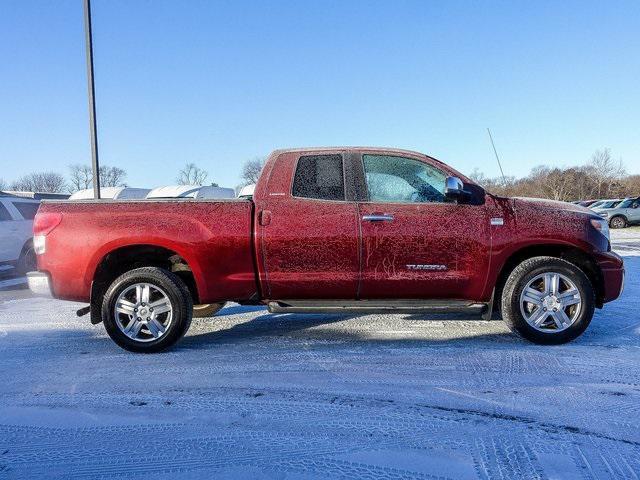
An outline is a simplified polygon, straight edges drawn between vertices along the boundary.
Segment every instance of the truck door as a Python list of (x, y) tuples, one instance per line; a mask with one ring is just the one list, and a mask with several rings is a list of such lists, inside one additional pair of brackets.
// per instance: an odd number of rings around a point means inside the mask
[(451, 203), (444, 197), (444, 187), (447, 174), (435, 164), (428, 163), (422, 159), (406, 156), (363, 154), (362, 165), (367, 201), (359, 202), (359, 212), (362, 235), (362, 273), (359, 297), (364, 299), (401, 298), (428, 299), (459, 299), (478, 300), (485, 284), (490, 257), (489, 220), (483, 205), (466, 205)]
[(259, 240), (264, 272), (263, 284), (267, 287), (263, 295), (270, 299), (355, 299), (359, 276), (359, 224), (357, 203), (346, 198), (344, 154), (333, 151), (325, 154), (285, 153), (280, 156), (269, 173), (269, 178), (265, 194), (256, 204)]

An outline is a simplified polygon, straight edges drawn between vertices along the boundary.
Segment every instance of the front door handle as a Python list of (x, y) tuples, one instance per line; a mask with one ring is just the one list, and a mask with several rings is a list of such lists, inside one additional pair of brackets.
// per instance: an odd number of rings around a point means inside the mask
[(382, 222), (386, 221), (389, 222), (394, 220), (394, 216), (390, 214), (371, 214), (367, 215), (363, 215), (362, 220), (366, 221), (375, 222)]

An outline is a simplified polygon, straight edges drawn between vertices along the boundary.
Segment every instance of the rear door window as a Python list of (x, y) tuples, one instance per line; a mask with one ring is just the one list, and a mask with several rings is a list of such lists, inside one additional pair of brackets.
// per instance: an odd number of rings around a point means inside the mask
[(19, 212), (25, 220), (31, 220), (34, 218), (37, 211), (39, 207), (39, 203), (33, 202), (25, 202), (15, 201), (12, 202), (14, 206)]
[(295, 174), (292, 191), (292, 196), (306, 198), (328, 200), (345, 200), (345, 188), (344, 183), (343, 160), (341, 155), (307, 155), (299, 158)]

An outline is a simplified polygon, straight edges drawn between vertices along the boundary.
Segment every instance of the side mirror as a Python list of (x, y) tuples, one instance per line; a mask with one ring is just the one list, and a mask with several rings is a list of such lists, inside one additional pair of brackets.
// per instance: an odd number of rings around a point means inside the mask
[(470, 195), (464, 189), (464, 185), (462, 181), (457, 177), (450, 176), (445, 179), (445, 187), (444, 194), (446, 198), (460, 202), (466, 199)]

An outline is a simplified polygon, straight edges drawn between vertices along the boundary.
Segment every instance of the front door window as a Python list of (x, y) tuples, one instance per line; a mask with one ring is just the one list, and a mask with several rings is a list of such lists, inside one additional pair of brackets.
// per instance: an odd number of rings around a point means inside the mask
[(382, 155), (363, 155), (363, 163), (366, 182), (370, 201), (384, 203), (442, 203), (447, 200), (444, 194), (446, 174), (430, 165), (410, 158)]

